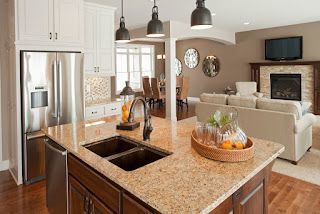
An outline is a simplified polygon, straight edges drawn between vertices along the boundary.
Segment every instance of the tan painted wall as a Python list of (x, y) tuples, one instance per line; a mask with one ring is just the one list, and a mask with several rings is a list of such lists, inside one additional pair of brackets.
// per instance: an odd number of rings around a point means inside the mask
[[(264, 40), (266, 39), (291, 36), (303, 36), (304, 41), (303, 60), (320, 60), (320, 22), (314, 22), (316, 23), (311, 23), (288, 26), (252, 31), (237, 33), (236, 35), (237, 45), (225, 45), (213, 41), (201, 39), (194, 39), (181, 41), (177, 41), (177, 58), (182, 61), (183, 70), (183, 74), (190, 77), (191, 85), (190, 92), (190, 96), (197, 97), (203, 92), (214, 92), (221, 93), (228, 84), (234, 87), (234, 83), (237, 81), (250, 81), (250, 67), (248, 63), (264, 61)], [(204, 75), (202, 71), (202, 60), (208, 55), (216, 55), (220, 61), (221, 65), (220, 74), (213, 78), (209, 78)], [(188, 69), (183, 62), (184, 52), (189, 48), (196, 48), (200, 54), (200, 64), (194, 69)]]

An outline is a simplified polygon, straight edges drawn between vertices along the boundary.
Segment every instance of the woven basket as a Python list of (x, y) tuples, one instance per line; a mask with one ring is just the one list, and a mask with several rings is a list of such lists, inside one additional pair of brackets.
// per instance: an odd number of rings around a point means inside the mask
[(242, 150), (228, 150), (217, 148), (210, 147), (201, 143), (198, 142), (196, 138), (196, 134), (194, 130), (191, 135), (191, 144), (194, 149), (202, 156), (213, 160), (227, 162), (239, 162), (246, 161), (254, 157), (254, 145), (251, 139), (248, 138), (247, 144), (247, 148), (246, 148)]

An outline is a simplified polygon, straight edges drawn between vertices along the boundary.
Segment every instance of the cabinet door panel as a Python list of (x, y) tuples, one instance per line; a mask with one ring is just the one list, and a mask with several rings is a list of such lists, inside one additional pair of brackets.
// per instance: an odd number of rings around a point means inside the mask
[(88, 194), (85, 188), (71, 176), (69, 174), (69, 213), (72, 214), (86, 213), (88, 211), (89, 205), (89, 201)]
[(55, 0), (54, 3), (55, 7), (54, 8), (54, 29), (55, 33), (54, 34), (54, 38), (56, 42), (72, 44), (81, 44), (82, 40), (82, 28), (81, 26), (83, 22), (83, 14), (82, 10), (83, 8), (83, 4), (81, 0)]
[(240, 202), (240, 213), (243, 214), (263, 214), (264, 212), (264, 193), (263, 184), (262, 182), (259, 186), (246, 197)]
[(95, 72), (94, 67), (96, 67), (96, 42), (97, 44), (96, 35), (96, 21), (97, 23), (96, 14), (97, 10), (90, 7), (85, 7), (85, 13), (84, 15), (85, 19), (84, 24), (85, 22), (84, 39), (84, 49), (85, 47), (84, 54), (84, 66), (85, 72), (89, 73), (93, 73)]
[(36, 41), (45, 42), (52, 41), (53, 37), (53, 0), (17, 0), (18, 8), (18, 30), (19, 40), (26, 41)]
[(123, 194), (123, 214), (151, 214), (152, 212), (139, 203), (135, 200), (126, 194)]
[(96, 196), (91, 195), (90, 198), (90, 202), (91, 208), (90, 206), (91, 212), (93, 214), (112, 214), (115, 212), (113, 212), (106, 207), (100, 200), (95, 197)]
[(105, 74), (111, 75), (115, 75), (114, 66), (114, 12), (102, 10), (99, 10), (97, 14), (97, 64), (99, 68), (99, 72)]

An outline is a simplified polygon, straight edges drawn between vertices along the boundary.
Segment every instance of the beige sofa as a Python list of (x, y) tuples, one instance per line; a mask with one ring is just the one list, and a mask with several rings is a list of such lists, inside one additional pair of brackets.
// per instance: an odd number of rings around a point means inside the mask
[(312, 125), (316, 122), (316, 118), (312, 113), (307, 113), (303, 115), (300, 103), (295, 101), (274, 100), (265, 98), (246, 97), (211, 94), (202, 94), (200, 97), (200, 102), (196, 104), (196, 116), (198, 117), (198, 121), (207, 121), (208, 117), (217, 110), (223, 108), (236, 108), (238, 112), (238, 118), (240, 127), (245, 131), (247, 135), (280, 143), (285, 146), (285, 151), (280, 156), (281, 158), (289, 160), (296, 165), (306, 151), (310, 149), (312, 145)]

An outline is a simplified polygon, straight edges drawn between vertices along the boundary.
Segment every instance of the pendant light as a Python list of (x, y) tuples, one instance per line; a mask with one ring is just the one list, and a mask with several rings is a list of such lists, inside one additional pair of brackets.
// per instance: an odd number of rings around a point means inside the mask
[(156, 5), (156, 0), (154, 0), (154, 5), (152, 9), (152, 20), (148, 23), (147, 30), (147, 37), (163, 37), (164, 35), (163, 24), (158, 18), (158, 7)]
[(197, 8), (192, 12), (191, 19), (191, 29), (195, 29), (199, 30), (204, 29), (208, 29), (212, 27), (212, 15), (210, 11), (210, 10), (205, 7), (205, 0), (197, 0), (196, 5), (197, 3)]
[(121, 14), (120, 23), (120, 27), (116, 32), (116, 42), (119, 43), (126, 43), (130, 42), (130, 35), (128, 30), (126, 29), (125, 24), (125, 19), (123, 15), (123, 0), (121, 0)]

